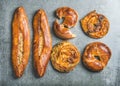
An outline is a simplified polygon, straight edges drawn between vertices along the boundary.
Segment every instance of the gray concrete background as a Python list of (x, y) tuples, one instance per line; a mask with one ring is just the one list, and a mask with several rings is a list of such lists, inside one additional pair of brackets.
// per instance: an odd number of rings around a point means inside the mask
[[(119, 12), (120, 6), (120, 0), (0, 0), (0, 86), (51, 86), (120, 86), (120, 57), (120, 10)], [(86, 45), (91, 42), (98, 41), (102, 42), (108, 45), (112, 51), (112, 56), (106, 68), (102, 71), (98, 73), (91, 72), (89, 71), (85, 68), (84, 67), (81, 62), (80, 62), (74, 70), (69, 73), (60, 73), (56, 71), (52, 68), (51, 63), (49, 62), (45, 76), (42, 78), (36, 78), (33, 66), (32, 47), (31, 48), (31, 53), (28, 65), (25, 71), (23, 76), (19, 79), (16, 79), (14, 76), (11, 65), (11, 23), (14, 11), (18, 6), (24, 6), (25, 9), (29, 19), (29, 22), (31, 34), (31, 44), (32, 42), (33, 35), (32, 24), (33, 16), (38, 9), (42, 8), (46, 11), (51, 29), (51, 33), (53, 41), (53, 45), (61, 41), (62, 40), (58, 38), (54, 35), (53, 30), (53, 23), (56, 17), (55, 16), (55, 11), (58, 7), (67, 6), (73, 8), (78, 12), (79, 16), (79, 20), (84, 17), (87, 13), (93, 10), (95, 10), (99, 13), (103, 14), (109, 19), (110, 23), (110, 29), (108, 33), (104, 38), (100, 39), (94, 39), (90, 38), (84, 34), (80, 26), (80, 25), (79, 21), (75, 27), (71, 29), (72, 32), (77, 35), (77, 37), (73, 39), (69, 40), (71, 42), (78, 47), (78, 48), (81, 52), (82, 53)]]

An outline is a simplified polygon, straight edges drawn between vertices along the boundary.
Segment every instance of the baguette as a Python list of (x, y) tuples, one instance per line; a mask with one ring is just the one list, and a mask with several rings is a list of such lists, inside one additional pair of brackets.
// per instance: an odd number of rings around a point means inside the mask
[(33, 44), (34, 62), (35, 69), (36, 69), (39, 76), (42, 77), (44, 74), (46, 70), (47, 65), (49, 61), (52, 48), (52, 41), (50, 33), (50, 29), (48, 24), (48, 20), (45, 12), (43, 9), (39, 9), (41, 10), (38, 10), (34, 17), (33, 22), (34, 38)]
[(15, 73), (16, 77), (20, 77), (22, 76), (25, 69), (28, 63), (29, 56), (30, 52), (30, 32), (28, 23), (28, 19), (25, 11), (23, 7), (20, 7), (16, 9), (13, 20), (12, 25), (12, 61), (13, 69)]

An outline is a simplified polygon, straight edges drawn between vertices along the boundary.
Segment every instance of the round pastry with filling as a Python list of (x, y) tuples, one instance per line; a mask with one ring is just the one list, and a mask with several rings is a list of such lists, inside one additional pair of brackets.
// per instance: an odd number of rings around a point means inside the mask
[(86, 35), (87, 34), (89, 37), (94, 38), (101, 38), (105, 36), (108, 32), (109, 28), (109, 21), (108, 20), (104, 15), (96, 13), (95, 9), (94, 11), (93, 11), (88, 14), (82, 19), (81, 18), (81, 22), (80, 20), (82, 28)]

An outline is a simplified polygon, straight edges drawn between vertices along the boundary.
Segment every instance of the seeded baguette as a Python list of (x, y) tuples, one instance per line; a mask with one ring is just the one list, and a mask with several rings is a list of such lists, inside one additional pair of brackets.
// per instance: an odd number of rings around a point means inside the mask
[(15, 73), (16, 77), (20, 77), (22, 76), (25, 69), (28, 63), (28, 61), (30, 53), (30, 32), (28, 23), (28, 19), (25, 11), (23, 7), (18, 7), (20, 8), (17, 8), (14, 14), (14, 16), (12, 24), (12, 61), (13, 69)]
[(65, 41), (61, 41), (63, 42), (60, 42), (53, 47), (51, 55), (51, 61), (54, 68), (60, 72), (69, 72), (73, 70), (77, 65), (80, 61), (80, 53), (78, 49), (77, 49), (75, 45), (71, 44), (72, 43)]

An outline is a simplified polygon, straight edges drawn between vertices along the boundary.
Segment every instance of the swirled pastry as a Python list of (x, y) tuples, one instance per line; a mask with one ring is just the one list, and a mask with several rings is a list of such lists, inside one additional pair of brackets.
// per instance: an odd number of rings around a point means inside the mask
[(57, 70), (61, 72), (68, 72), (74, 69), (75, 66), (79, 63), (80, 59), (80, 53), (76, 47), (72, 44), (70, 42), (64, 41), (65, 42), (61, 42), (54, 46), (52, 50), (51, 56), (51, 60), (53, 67)]

